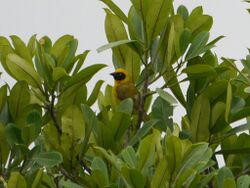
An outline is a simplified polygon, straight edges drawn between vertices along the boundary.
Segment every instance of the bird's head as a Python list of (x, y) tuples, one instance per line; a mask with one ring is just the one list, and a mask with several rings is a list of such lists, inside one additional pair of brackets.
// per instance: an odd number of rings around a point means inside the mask
[(115, 83), (116, 84), (124, 84), (129, 83), (131, 82), (130, 77), (128, 71), (124, 70), (126, 69), (119, 68), (115, 70), (115, 72), (109, 74), (113, 76)]

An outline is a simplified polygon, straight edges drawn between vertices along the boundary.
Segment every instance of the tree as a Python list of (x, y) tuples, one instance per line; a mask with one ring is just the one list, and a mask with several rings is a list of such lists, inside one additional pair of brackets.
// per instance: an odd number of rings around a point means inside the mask
[[(76, 55), (78, 42), (72, 35), (64, 35), (53, 43), (47, 35), (38, 41), (34, 34), (26, 45), (19, 37), (12, 35), (10, 39), (0, 36), (0, 60), (5, 71), (17, 81), (12, 89), (6, 83), (0, 89), (0, 187), (19, 188), (32, 187), (134, 187), (138, 188), (143, 187), (250, 187), (250, 146), (250, 135), (241, 131), (249, 131), (250, 104), (249, 100), (250, 86), (250, 55), (241, 61), (244, 68), (240, 71), (235, 64), (235, 60), (227, 58), (219, 59), (211, 50), (223, 35), (211, 40), (208, 35), (213, 22), (212, 17), (203, 13), (202, 7), (198, 7), (190, 12), (182, 4), (175, 11), (172, 0), (144, 0), (133, 0), (127, 17), (112, 0), (102, 0), (106, 5), (105, 30), (109, 43), (99, 48), (98, 52), (112, 48), (113, 63), (115, 68), (121, 67), (129, 71), (140, 93), (139, 113), (133, 113), (133, 100), (127, 99), (120, 102), (116, 101), (112, 93), (112, 86), (108, 85), (102, 93), (101, 88), (105, 80), (99, 80), (92, 91), (85, 86), (91, 78), (106, 65), (96, 64), (87, 67), (83, 66), (88, 50)], [(180, 126), (174, 123), (172, 117), (175, 104), (182, 105), (186, 111)], [(215, 155), (223, 155), (226, 166), (220, 169)], [(233, 128), (231, 124), (241, 119), (247, 119), (246, 123)], [(155, 90), (150, 87), (161, 78), (165, 82)], [(149, 120), (143, 123), (143, 112), (149, 113)], [(93, 105), (98, 102), (98, 112), (93, 112)], [(179, 84), (184, 82), (188, 87), (186, 92)]]

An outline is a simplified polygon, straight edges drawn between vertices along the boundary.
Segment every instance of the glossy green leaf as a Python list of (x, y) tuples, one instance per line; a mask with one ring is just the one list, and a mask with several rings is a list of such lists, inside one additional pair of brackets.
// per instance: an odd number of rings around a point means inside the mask
[(234, 182), (234, 177), (231, 171), (228, 167), (224, 167), (218, 170), (218, 174), (216, 180), (217, 178), (217, 184), (218, 188), (227, 188), (225, 187), (231, 188), (236, 187), (235, 180)]
[(195, 78), (199, 78), (203, 77), (212, 76), (216, 74), (216, 72), (214, 68), (212, 66), (204, 64), (196, 64), (198, 65), (193, 65), (189, 66), (182, 70), (184, 71), (181, 72), (188, 74), (188, 79), (190, 76), (190, 79)]
[(128, 55), (126, 59), (125, 69), (129, 72), (131, 78), (133, 83), (137, 83), (136, 82), (139, 76), (141, 68), (141, 64), (140, 59), (138, 55), (139, 54), (136, 54), (133, 50), (129, 49), (128, 51)]
[(144, 188), (145, 186), (145, 179), (141, 173), (136, 169), (130, 169), (127, 167), (123, 167), (121, 170), (122, 175), (124, 178), (126, 182), (127, 186), (127, 187), (131, 187), (130, 186), (134, 188)]
[(9, 188), (25, 188), (27, 187), (25, 179), (19, 172), (11, 172), (9, 180), (7, 186)]
[(11, 73), (11, 76), (20, 81), (25, 81), (32, 86), (40, 89), (42, 91), (41, 80), (38, 74), (35, 70), (33, 66), (29, 64), (22, 58), (15, 54), (9, 54), (7, 57), (7, 59), (6, 64)]
[(185, 28), (182, 33), (179, 40), (180, 44), (179, 43), (180, 48), (180, 52), (183, 54), (186, 50), (188, 46), (191, 41), (191, 36), (192, 34), (190, 30), (186, 28)]
[[(124, 41), (128, 42), (128, 37), (124, 26), (120, 18), (113, 14), (108, 11), (106, 11), (105, 28), (106, 35), (108, 40), (110, 43), (120, 41), (126, 40)], [(114, 48), (112, 49), (113, 53), (114, 56), (117, 62), (115, 65), (116, 68), (125, 66), (126, 57), (128, 48), (126, 45), (121, 45)]]
[(61, 154), (61, 153), (54, 151), (50, 151), (48, 152), (42, 152), (32, 158), (33, 161), (38, 164), (42, 166), (47, 166), (45, 167), (51, 168), (58, 165), (63, 162), (63, 158)]
[(244, 176), (240, 176), (237, 180), (237, 188), (246, 188), (250, 187), (250, 179), (249, 175), (242, 175)]
[[(134, 7), (135, 6), (131, 6), (131, 7), (128, 14), (128, 28), (130, 36), (130, 38), (134, 40), (135, 38), (138, 42), (142, 42), (143, 40), (143, 32), (142, 21), (139, 16)], [(141, 47), (137, 46), (138, 47), (140, 48)]]
[(160, 140), (160, 132), (156, 130), (154, 130), (153, 133), (147, 136), (142, 140), (141, 140), (137, 153), (139, 157), (138, 160), (138, 169), (142, 172), (147, 170), (153, 163), (156, 156), (155, 149), (156, 145), (159, 144)]
[(68, 140), (70, 143), (75, 144), (79, 142), (80, 141), (82, 141), (85, 135), (85, 125), (82, 113), (78, 107), (71, 105), (73, 106), (69, 106), (65, 111), (62, 116), (62, 132), (67, 136)]
[(201, 6), (194, 8), (193, 10), (189, 16), (186, 22), (187, 28), (188, 28), (192, 31), (193, 35), (194, 36), (201, 32), (205, 31), (209, 31), (213, 23), (213, 20), (211, 16), (205, 15), (203, 14), (203, 10)]
[(89, 106), (84, 104), (83, 106), (82, 104), (82, 110), (83, 116), (85, 123), (85, 136), (83, 142), (81, 144), (80, 153), (79, 158), (80, 158), (84, 155), (87, 150), (89, 146), (88, 144), (90, 137), (92, 134), (92, 133), (97, 137), (98, 124), (98, 120), (96, 115), (95, 114), (91, 109)]
[(189, 14), (188, 10), (187, 9), (184, 5), (180, 5), (177, 10), (177, 14), (181, 15), (184, 20), (186, 20), (188, 18)]
[(118, 47), (118, 46), (130, 43), (137, 42), (134, 40), (119, 40), (121, 41), (112, 42), (103, 46), (99, 47), (97, 50), (98, 53), (102, 52), (108, 49)]
[(185, 58), (186, 62), (187, 61), (199, 55), (204, 52), (204, 49), (209, 38), (209, 33), (207, 32), (202, 32), (198, 34), (193, 40), (189, 49)]
[(230, 82), (228, 82), (227, 89), (226, 103), (225, 116), (226, 121), (229, 122), (230, 112), (231, 111), (232, 97), (233, 93), (232, 95), (232, 87)]
[(159, 120), (151, 119), (153, 120), (150, 120), (144, 123), (142, 127), (138, 130), (135, 136), (133, 136), (129, 142), (129, 145), (133, 146), (134, 145), (138, 142), (154, 127)]
[(188, 185), (192, 179), (194, 179), (196, 173), (203, 171), (208, 167), (206, 166), (208, 162), (212, 156), (212, 152), (210, 148), (208, 148), (208, 144), (206, 143), (196, 143), (198, 144), (194, 144), (190, 147), (188, 149), (185, 154), (185, 158), (182, 160), (182, 164), (178, 170), (175, 180), (177, 181), (175, 185), (177, 187), (183, 185), (184, 182)]
[(0, 52), (1, 56), (0, 57), (1, 63), (3, 67), (9, 75), (10, 73), (10, 72), (6, 64), (6, 58), (9, 53), (14, 53), (14, 50), (11, 45), (7, 38), (6, 38), (2, 36), (0, 36)]
[(209, 128), (210, 118), (210, 103), (207, 97), (203, 95), (200, 95), (194, 103), (191, 114), (191, 124), (192, 140), (193, 142), (208, 141), (210, 134)]
[(101, 87), (104, 82), (103, 80), (99, 80), (96, 84), (86, 103), (87, 104), (90, 106), (92, 106), (96, 101), (100, 91)]
[(80, 69), (85, 61), (85, 60), (87, 56), (90, 51), (91, 50), (85, 50), (83, 53), (77, 56), (76, 56), (74, 61), (77, 61), (77, 63), (72, 75), (75, 75)]
[(111, 0), (101, 0), (102, 2), (106, 4), (115, 15), (119, 17), (122, 21), (126, 23), (128, 22), (128, 18), (127, 17), (117, 5)]
[(169, 103), (169, 104), (174, 105), (178, 103), (174, 97), (168, 93), (163, 90), (164, 89), (157, 88), (156, 91), (159, 95), (161, 97)]
[(33, 57), (35, 53), (36, 43), (36, 34), (35, 34), (29, 39), (27, 47), (29, 51), (31, 57)]
[(162, 158), (159, 162), (157, 166), (154, 174), (152, 178), (151, 185), (151, 187), (168, 187), (169, 183), (168, 180), (170, 176), (168, 167), (168, 163), (166, 159), (164, 158)]
[(62, 178), (59, 182), (59, 184), (65, 188), (82, 188), (82, 186), (80, 186), (80, 185), (73, 182), (69, 180), (65, 180)]
[(100, 187), (104, 187), (104, 186), (108, 185), (109, 179), (107, 166), (106, 165), (102, 159), (98, 157), (95, 157), (92, 162), (92, 163), (91, 167), (93, 176), (97, 182)]
[(61, 67), (55, 67), (53, 70), (52, 77), (55, 82), (61, 80), (63, 78), (68, 77), (68, 75), (65, 69)]
[(51, 50), (51, 53), (57, 60), (61, 54), (63, 50), (70, 41), (74, 39), (74, 37), (70, 35), (65, 35), (61, 37), (54, 43), (54, 44)]
[(1, 112), (3, 108), (6, 103), (7, 97), (7, 85), (3, 85), (0, 89), (0, 112)]
[(9, 109), (12, 117), (15, 121), (18, 118), (24, 109), (30, 102), (30, 94), (28, 86), (29, 85), (25, 82), (17, 82), (12, 89), (10, 93), (9, 100)]
[(126, 99), (120, 102), (119, 106), (117, 108), (117, 112), (123, 113), (129, 115), (131, 115), (133, 108), (133, 100), (131, 98), (127, 98), (129, 99)]
[(96, 65), (92, 65), (82, 70), (70, 78), (67, 82), (64, 88), (64, 90), (65, 90), (70, 87), (77, 84), (78, 85), (82, 85), (89, 81), (98, 71), (106, 66), (107, 65), (101, 64), (94, 64)]
[(169, 16), (169, 14), (171, 10), (173, 1), (171, 0), (154, 0), (154, 3), (151, 3), (151, 5), (149, 0), (148, 3), (149, 5), (150, 3), (150, 8), (148, 8), (146, 15), (146, 19), (145, 19), (148, 42), (149, 40), (150, 44), (152, 40), (158, 35), (161, 33), (166, 23)]
[(8, 144), (7, 140), (4, 129), (5, 129), (5, 127), (1, 122), (0, 125), (0, 149), (1, 153), (0, 154), (0, 158), (2, 159), (1, 163), (4, 164), (5, 164), (6, 160), (7, 161), (9, 154), (10, 148)]
[(12, 40), (13, 45), (15, 49), (15, 53), (27, 61), (24, 61), (32, 65), (32, 60), (31, 55), (28, 48), (27, 48), (25, 44), (18, 36), (14, 35), (10, 36), (10, 37)]
[(211, 116), (211, 126), (210, 124), (211, 128), (212, 128), (220, 117), (224, 115), (225, 109), (225, 103), (221, 102), (217, 102), (212, 109)]
[(129, 146), (128, 147), (124, 149), (121, 153), (121, 155), (123, 159), (129, 166), (129, 167), (134, 168), (138, 167), (137, 166), (137, 158), (135, 150), (134, 151), (133, 147)]
[(166, 131), (168, 127), (169, 128), (172, 130), (173, 130), (173, 121), (172, 117), (173, 111), (173, 106), (171, 105), (165, 100), (161, 97), (157, 97), (157, 98), (154, 102), (152, 106), (152, 118), (159, 120), (156, 126), (154, 127), (161, 129), (159, 130)]
[(74, 39), (70, 41), (66, 44), (66, 49), (67, 53), (63, 57), (62, 59), (59, 59), (58, 65), (60, 65), (65, 68), (68, 72), (72, 69), (74, 65), (74, 61), (73, 61), (75, 57), (75, 55), (78, 45), (78, 40)]

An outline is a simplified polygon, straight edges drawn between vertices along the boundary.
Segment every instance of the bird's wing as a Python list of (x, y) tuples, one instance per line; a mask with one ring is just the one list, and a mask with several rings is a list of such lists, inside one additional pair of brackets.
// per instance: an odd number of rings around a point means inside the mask
[(117, 92), (117, 95), (118, 99), (123, 100), (127, 98), (134, 98), (136, 94), (137, 95), (138, 94), (138, 90), (137, 89), (133, 83), (128, 83), (130, 84), (125, 84), (121, 85), (116, 88)]

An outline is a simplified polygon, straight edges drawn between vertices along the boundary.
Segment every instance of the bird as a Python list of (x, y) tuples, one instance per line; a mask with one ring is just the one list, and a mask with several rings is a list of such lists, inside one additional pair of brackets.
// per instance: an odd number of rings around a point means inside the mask
[(127, 70), (120, 68), (119, 68), (115, 70), (115, 72), (109, 74), (113, 76), (114, 80), (113, 93), (116, 98), (120, 101), (121, 101), (128, 98), (132, 98), (134, 102), (134, 106), (137, 106), (138, 108), (138, 102), (139, 92), (136, 87), (131, 78)]

